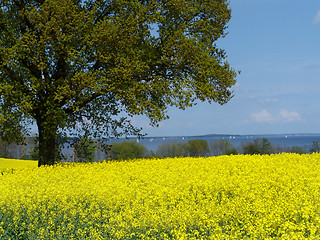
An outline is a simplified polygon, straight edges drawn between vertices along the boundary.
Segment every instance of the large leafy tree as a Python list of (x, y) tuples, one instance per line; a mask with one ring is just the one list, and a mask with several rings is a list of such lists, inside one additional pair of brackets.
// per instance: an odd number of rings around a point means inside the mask
[(166, 110), (169, 105), (183, 109), (194, 104), (196, 100), (225, 103), (232, 97), (231, 87), (235, 84), (236, 73), (227, 62), (225, 51), (217, 47), (216, 41), (225, 35), (226, 25), (232, 15), (227, 0), (39, 0), (0, 0), (0, 119), (1, 123), (0, 132), (5, 136), (17, 136), (17, 130), (22, 131), (30, 120), (37, 124), (39, 137), (39, 166), (46, 164), (53, 165), (57, 157), (57, 141), (66, 130), (70, 131), (80, 126), (93, 134), (112, 136), (139, 134), (140, 129), (135, 128), (122, 112), (126, 113), (128, 117), (141, 114), (147, 115), (153, 126), (167, 117)]

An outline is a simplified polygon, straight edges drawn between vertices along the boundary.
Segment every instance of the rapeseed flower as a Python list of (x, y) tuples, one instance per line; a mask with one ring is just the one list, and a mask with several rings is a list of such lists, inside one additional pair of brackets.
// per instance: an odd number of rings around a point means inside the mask
[(29, 168), (33, 168), (37, 167), (38, 164), (37, 161), (27, 160), (9, 159), (4, 158), (0, 158), (0, 174), (4, 174), (5, 172), (9, 172), (9, 171), (13, 172), (15, 169), (19, 169), (24, 168), (22, 169)]
[(49, 167), (18, 169), (0, 176), (0, 239), (275, 239), (320, 239), (320, 173), (320, 154), (278, 154), (276, 155), (244, 155), (201, 158), (175, 158), (80, 164), (63, 164)]

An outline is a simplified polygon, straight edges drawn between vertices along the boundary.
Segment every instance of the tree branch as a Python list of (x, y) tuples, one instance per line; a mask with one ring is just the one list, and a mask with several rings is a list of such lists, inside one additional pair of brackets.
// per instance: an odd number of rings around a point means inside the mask
[(28, 95), (32, 94), (32, 93), (29, 88), (25, 85), (25, 83), (22, 78), (21, 78), (11, 69), (7, 66), (3, 66), (4, 69), (12, 82), (16, 83), (18, 82), (22, 89), (23, 93), (24, 93)]
[[(20, 29), (22, 33), (25, 33), (26, 31), (26, 27), (21, 24), (24, 22), (28, 28), (34, 31), (34, 27), (26, 16), (27, 15), (23, 15), (22, 22), (20, 25)], [(25, 9), (25, 5), (26, 5), (24, 1), (25, 0), (18, 1), (20, 0), (13, 0), (13, 1), (20, 11), (24, 9)]]
[(75, 105), (68, 107), (65, 111), (65, 113), (70, 114), (74, 113), (73, 112), (73, 109), (76, 107), (80, 109), (87, 105), (89, 103), (93, 101), (104, 94), (100, 93), (102, 92), (95, 92), (97, 93), (93, 93), (93, 94), (82, 101), (80, 102), (76, 101)]

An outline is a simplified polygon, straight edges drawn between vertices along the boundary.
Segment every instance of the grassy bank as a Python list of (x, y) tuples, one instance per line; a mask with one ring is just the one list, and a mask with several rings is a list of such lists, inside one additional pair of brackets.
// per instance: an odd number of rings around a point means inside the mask
[(244, 155), (203, 158), (176, 158), (83, 164), (68, 164), (51, 167), (29, 168), (0, 176), (0, 239), (211, 239), (320, 239), (320, 154), (280, 154), (276, 155), (252, 156)]

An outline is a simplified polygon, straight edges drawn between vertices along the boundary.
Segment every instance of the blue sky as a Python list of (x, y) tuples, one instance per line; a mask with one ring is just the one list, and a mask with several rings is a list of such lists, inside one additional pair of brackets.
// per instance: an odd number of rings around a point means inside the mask
[(275, 134), (298, 133), (320, 133), (320, 112), (319, 108), (320, 100), (320, 0), (314, 0), (302, 1), (294, 0), (231, 0), (232, 18), (228, 25), (228, 35), (217, 43), (219, 47), (226, 50), (228, 55), (228, 61), (234, 69), (241, 71), (234, 89), (234, 97), (230, 102), (222, 106), (215, 104), (201, 103), (184, 111), (175, 109), (169, 109), (170, 119), (161, 122), (159, 128), (149, 127), (147, 118), (141, 117), (135, 117), (134, 122), (137, 126), (141, 126), (149, 136), (175, 136), (198, 135), (215, 133), (228, 134)]

